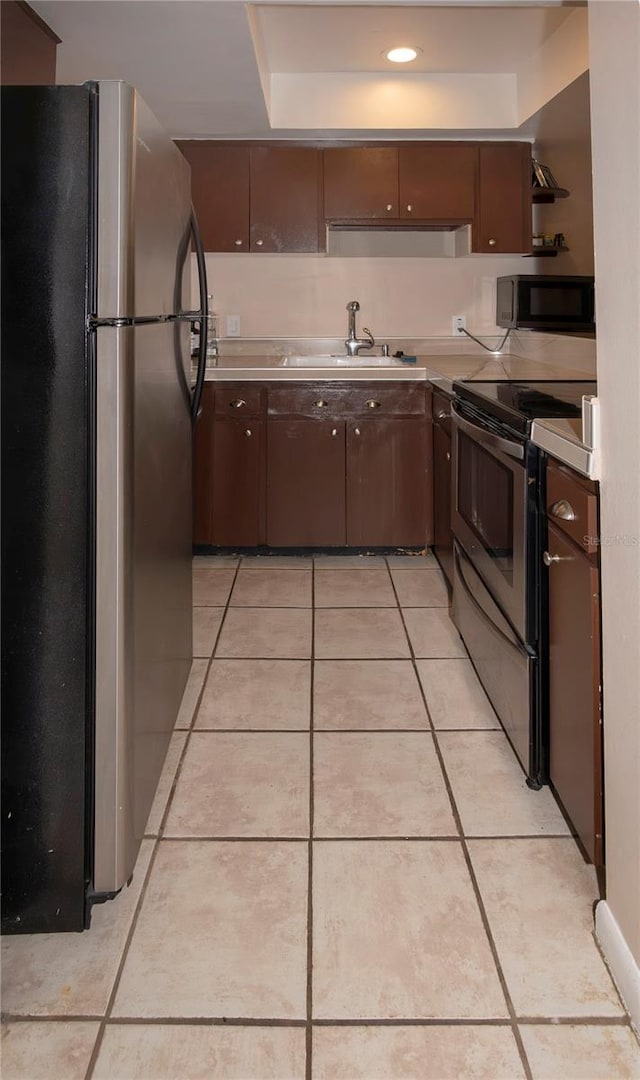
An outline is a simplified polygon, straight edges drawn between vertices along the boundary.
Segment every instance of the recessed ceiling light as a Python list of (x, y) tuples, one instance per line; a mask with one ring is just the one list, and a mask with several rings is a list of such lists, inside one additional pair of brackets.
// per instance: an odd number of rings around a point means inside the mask
[(397, 63), (406, 63), (415, 60), (417, 56), (417, 50), (410, 47), (396, 47), (386, 52), (385, 54), (388, 60)]

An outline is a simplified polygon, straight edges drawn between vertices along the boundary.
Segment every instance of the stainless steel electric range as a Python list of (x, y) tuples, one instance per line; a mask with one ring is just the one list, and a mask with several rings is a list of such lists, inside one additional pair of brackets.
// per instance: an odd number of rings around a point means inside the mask
[(453, 440), (452, 514), (454, 540), (454, 578), (452, 615), (483, 685), (523, 767), (530, 787), (538, 788), (548, 780), (547, 609), (541, 563), (544, 516), (544, 454), (529, 441), (534, 418), (581, 416), (582, 397), (596, 393), (595, 381), (558, 382), (454, 382), (455, 399), (452, 408)]

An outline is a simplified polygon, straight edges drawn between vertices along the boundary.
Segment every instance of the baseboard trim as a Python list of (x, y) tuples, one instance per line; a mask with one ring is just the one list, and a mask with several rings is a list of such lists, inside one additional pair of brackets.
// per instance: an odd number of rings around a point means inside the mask
[(636, 962), (615, 918), (607, 902), (602, 900), (596, 905), (595, 918), (595, 929), (596, 937), (601, 947), (615, 983), (626, 1007), (636, 1030), (640, 1031), (640, 968)]

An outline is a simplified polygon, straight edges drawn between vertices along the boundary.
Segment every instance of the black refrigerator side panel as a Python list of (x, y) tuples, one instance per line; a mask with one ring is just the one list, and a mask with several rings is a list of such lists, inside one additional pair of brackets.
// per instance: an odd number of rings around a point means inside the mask
[(32, 87), (2, 89), (2, 811), (2, 929), (7, 933), (79, 930), (86, 925), (88, 762), (93, 716), (92, 671), (93, 631), (92, 609), (91, 504), (92, 379), (88, 354), (86, 323), (91, 277), (91, 90), (81, 87)]

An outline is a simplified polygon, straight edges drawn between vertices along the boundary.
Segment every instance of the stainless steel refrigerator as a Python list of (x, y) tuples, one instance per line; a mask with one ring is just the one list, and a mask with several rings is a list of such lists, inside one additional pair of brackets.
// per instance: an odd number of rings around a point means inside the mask
[[(205, 369), (206, 284), (199, 240), (200, 310), (190, 311), (190, 251), (196, 228), (191, 208), (189, 166), (135, 90), (122, 82), (97, 82), (73, 87), (10, 87), (2, 90), (2, 929), (5, 933), (82, 930), (89, 925), (92, 904), (114, 896), (131, 876), (191, 663), (191, 438)], [(202, 324), (198, 377), (192, 392), (189, 334), (191, 320)]]

